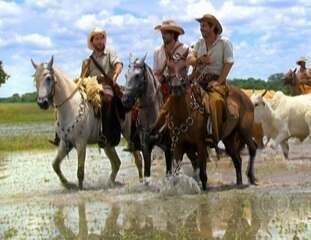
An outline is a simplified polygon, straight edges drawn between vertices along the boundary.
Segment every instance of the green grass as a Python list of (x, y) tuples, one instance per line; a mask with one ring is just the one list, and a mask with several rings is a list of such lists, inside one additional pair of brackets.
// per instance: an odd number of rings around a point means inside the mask
[(8, 124), (29, 123), (52, 122), (55, 118), (53, 109), (45, 110), (41, 110), (36, 103), (0, 103), (0, 124)]

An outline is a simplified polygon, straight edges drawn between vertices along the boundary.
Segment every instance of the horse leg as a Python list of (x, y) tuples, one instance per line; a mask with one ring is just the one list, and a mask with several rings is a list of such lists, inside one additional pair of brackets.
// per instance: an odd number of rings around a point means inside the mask
[(193, 168), (193, 177), (198, 183), (199, 179), (199, 173), (198, 158), (195, 151), (191, 150), (187, 150), (187, 155), (190, 160), (191, 164)]
[(172, 154), (170, 148), (170, 146), (168, 146), (165, 148), (165, 152), (166, 168), (166, 175), (168, 176), (172, 174)]
[(114, 147), (105, 147), (104, 150), (106, 154), (110, 161), (111, 165), (112, 171), (110, 175), (109, 182), (109, 184), (115, 184), (115, 180), (121, 164), (121, 162)]
[(68, 182), (68, 181), (64, 176), (60, 168), (60, 165), (65, 156), (72, 150), (72, 146), (71, 145), (68, 149), (63, 141), (61, 141), (58, 150), (57, 155), (54, 160), (52, 165), (54, 170), (59, 178), (63, 186), (68, 189), (75, 189), (77, 188), (75, 184)]
[(289, 145), (287, 140), (284, 140), (284, 141), (280, 143), (281, 148), (285, 159), (288, 160), (289, 150)]
[(139, 177), (139, 181), (141, 182), (143, 181), (142, 168), (142, 159), (141, 155), (139, 151), (135, 151), (131, 154), (133, 155), (135, 160), (135, 164), (138, 170)]
[(85, 144), (83, 145), (77, 146), (78, 156), (78, 166), (77, 175), (79, 183), (79, 189), (82, 190), (83, 188), (84, 172), (85, 164), (86, 150), (86, 146)]
[(241, 145), (240, 141), (237, 136), (237, 133), (234, 133), (227, 138), (223, 140), (226, 150), (228, 154), (231, 158), (233, 162), (236, 172), (236, 184), (238, 185), (242, 185), (243, 181), (242, 180), (242, 161), (240, 156), (239, 149), (241, 148), (240, 144)]
[(144, 176), (146, 183), (148, 183), (150, 179), (151, 173), (151, 150), (148, 149), (150, 148), (145, 145), (143, 145), (142, 154), (143, 154), (144, 162)]
[(207, 188), (207, 179), (206, 164), (208, 155), (206, 147), (204, 145), (200, 144), (198, 147), (198, 156), (200, 172), (200, 179), (202, 183), (202, 189), (205, 191)]
[(175, 168), (173, 172), (175, 173), (173, 174), (177, 174), (181, 167), (181, 164), (183, 157), (184, 152), (181, 146), (180, 145), (176, 145), (173, 152), (173, 156), (176, 162), (176, 167), (173, 168)]
[(248, 180), (250, 184), (256, 185), (256, 181), (257, 181), (254, 174), (254, 162), (256, 155), (256, 151), (257, 149), (256, 144), (251, 137), (246, 137), (245, 140), (248, 148), (249, 154), (250, 155), (247, 169), (247, 173)]

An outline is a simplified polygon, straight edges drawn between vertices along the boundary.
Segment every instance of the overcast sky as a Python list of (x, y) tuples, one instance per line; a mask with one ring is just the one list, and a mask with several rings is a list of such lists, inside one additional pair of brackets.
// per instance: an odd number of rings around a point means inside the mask
[(47, 62), (52, 54), (56, 65), (70, 77), (78, 76), (80, 69), (81, 61), (91, 53), (86, 46), (86, 35), (93, 26), (100, 26), (108, 32), (108, 47), (115, 49), (124, 62), (123, 73), (118, 82), (124, 83), (123, 75), (127, 68), (129, 51), (136, 56), (142, 56), (148, 52), (148, 63), (152, 64), (153, 49), (162, 42), (159, 33), (153, 30), (154, 26), (166, 19), (174, 19), (184, 28), (186, 33), (179, 39), (185, 43), (190, 44), (200, 37), (199, 24), (193, 19), (206, 13), (215, 14), (224, 26), (223, 34), (233, 42), (235, 62), (229, 78), (239, 77), (243, 78), (252, 77), (266, 79), (272, 73), (285, 72), (290, 68), (295, 67), (295, 61), (300, 55), (311, 59), (311, 0), (229, 0), (225, 1), (217, 0), (160, 0), (156, 1), (122, 0), (24, 0), (8, 1), (0, 0), (0, 58), (3, 62), (5, 70), (12, 76), (7, 83), (0, 87), (0, 97), (10, 96), (14, 93), (22, 93), (35, 91), (32, 76), (34, 70), (30, 62), (31, 57), (37, 62)]

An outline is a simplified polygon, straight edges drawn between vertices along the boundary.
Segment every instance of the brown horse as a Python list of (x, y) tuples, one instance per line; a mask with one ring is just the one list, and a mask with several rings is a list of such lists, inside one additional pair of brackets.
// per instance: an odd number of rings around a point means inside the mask
[[(184, 153), (190, 149), (198, 154), (198, 161), (197, 166), (200, 172), (200, 179), (202, 183), (203, 190), (205, 190), (207, 181), (206, 166), (206, 161), (208, 156), (206, 140), (207, 132), (207, 115), (204, 111), (204, 108), (200, 106), (200, 98), (195, 97), (195, 92), (202, 92), (196, 91), (199, 87), (195, 85), (190, 87), (184, 80), (175, 77), (170, 84), (171, 90), (171, 95), (169, 98), (169, 108), (168, 125), (172, 140), (172, 148), (176, 162), (179, 166)], [(254, 174), (254, 161), (256, 154), (256, 145), (252, 138), (251, 133), (248, 129), (252, 129), (254, 122), (254, 108), (249, 98), (238, 88), (231, 86), (229, 88), (229, 97), (233, 101), (237, 107), (237, 111), (239, 114), (239, 121), (230, 135), (223, 139), (226, 149), (227, 154), (231, 157), (235, 167), (236, 172), (237, 184), (242, 186), (242, 165), (240, 153), (246, 143), (250, 156), (247, 173), (250, 184), (255, 184), (256, 180)]]
[(296, 68), (293, 70), (290, 69), (282, 78), (282, 80), (284, 84), (289, 86), (291, 90), (291, 95), (296, 96), (298, 95), (311, 93), (311, 86), (302, 80), (304, 80), (304, 74), (298, 72), (297, 74), (297, 70)]

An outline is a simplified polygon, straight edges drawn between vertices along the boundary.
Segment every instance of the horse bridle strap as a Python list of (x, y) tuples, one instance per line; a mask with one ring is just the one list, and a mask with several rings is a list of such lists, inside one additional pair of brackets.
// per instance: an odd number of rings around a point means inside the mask
[(57, 105), (55, 103), (54, 106), (56, 108), (60, 108), (62, 106), (69, 100), (73, 97), (80, 88), (81, 85), (83, 81), (83, 77), (82, 79), (81, 77), (76, 87), (72, 93), (71, 92), (70, 96), (65, 99), (62, 103)]

